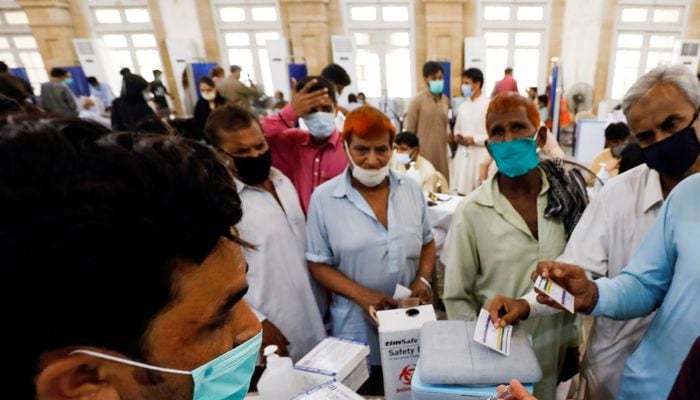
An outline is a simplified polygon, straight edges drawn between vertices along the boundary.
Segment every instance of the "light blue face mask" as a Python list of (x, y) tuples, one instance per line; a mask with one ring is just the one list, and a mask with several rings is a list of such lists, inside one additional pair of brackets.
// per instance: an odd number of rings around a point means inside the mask
[(471, 85), (465, 84), (463, 83), (461, 86), (461, 90), (464, 97), (467, 98), (471, 97), (473, 95), (473, 91), (472, 90)]
[(326, 139), (331, 136), (336, 127), (335, 122), (335, 116), (333, 113), (323, 112), (316, 112), (304, 116), (303, 119), (312, 136), (313, 136), (319, 139)]
[(66, 85), (71, 86), (73, 83), (73, 79), (71, 78), (65, 78), (63, 81)]
[(444, 86), (444, 80), (430, 80), (429, 83), (429, 89), (430, 93), (435, 94), (439, 94), (443, 92)]
[(539, 158), (537, 146), (535, 138), (526, 138), (513, 140), (506, 142), (488, 142), (487, 146), (491, 154), (497, 165), (499, 172), (511, 178), (522, 176), (534, 168), (539, 164)]
[(71, 354), (84, 354), (107, 360), (151, 370), (168, 373), (192, 376), (194, 383), (193, 400), (239, 400), (244, 399), (249, 388), (251, 378), (254, 371), (262, 339), (262, 331), (259, 334), (238, 346), (192, 371), (188, 371), (159, 367), (101, 353), (82, 349), (71, 352)]

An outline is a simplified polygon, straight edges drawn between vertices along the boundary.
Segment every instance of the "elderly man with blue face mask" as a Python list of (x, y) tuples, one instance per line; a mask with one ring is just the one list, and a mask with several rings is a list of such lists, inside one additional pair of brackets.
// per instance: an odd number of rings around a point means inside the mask
[[(533, 103), (516, 93), (504, 93), (492, 100), (486, 113), (487, 148), (498, 167), (499, 172), (462, 201), (455, 213), (441, 258), (446, 267), (444, 301), (449, 319), (475, 320), (487, 300), (496, 294), (523, 295), (531, 289), (530, 273), (539, 261), (556, 258), (564, 249), (568, 237), (586, 205), (585, 184), (580, 176), (564, 172), (556, 163), (549, 161), (540, 162), (538, 152), (546, 144), (547, 128), (539, 125), (539, 115)], [(525, 330), (533, 336), (534, 349), (543, 371), (543, 379), (535, 385), (535, 395), (541, 399), (554, 399), (557, 382), (562, 369), (567, 349), (579, 344), (574, 315), (561, 314), (524, 323)]]
[(311, 196), (316, 187), (340, 174), (348, 165), (336, 123), (337, 106), (336, 89), (331, 82), (320, 76), (309, 76), (293, 84), (292, 101), (277, 114), (265, 117), (261, 120), (264, 133), (270, 147), (272, 164), (291, 180), (297, 190), (302, 207), (306, 214)]

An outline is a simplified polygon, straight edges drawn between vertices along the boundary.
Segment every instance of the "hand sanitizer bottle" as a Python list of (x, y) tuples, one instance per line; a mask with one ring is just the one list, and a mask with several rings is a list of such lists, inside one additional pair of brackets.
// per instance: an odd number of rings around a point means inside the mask
[(278, 347), (274, 345), (270, 345), (265, 348), (263, 353), (266, 358), (267, 366), (258, 383), (257, 387), (262, 400), (288, 400), (297, 396), (303, 392), (302, 386), (294, 369), (292, 361), (289, 357), (281, 357), (276, 354)]

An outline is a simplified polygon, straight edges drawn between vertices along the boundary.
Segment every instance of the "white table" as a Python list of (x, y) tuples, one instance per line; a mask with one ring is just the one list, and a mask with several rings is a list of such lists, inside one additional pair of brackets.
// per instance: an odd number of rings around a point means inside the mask
[(445, 242), (448, 231), (452, 222), (452, 217), (458, 205), (464, 197), (460, 196), (442, 194), (438, 194), (440, 200), (433, 202), (437, 204), (433, 206), (428, 205), (428, 216), (429, 222), (433, 230), (434, 237), (436, 244), (438, 259)]

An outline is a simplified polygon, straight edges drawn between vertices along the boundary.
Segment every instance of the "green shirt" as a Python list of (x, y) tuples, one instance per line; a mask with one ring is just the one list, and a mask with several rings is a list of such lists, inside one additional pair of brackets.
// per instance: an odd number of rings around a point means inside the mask
[[(455, 212), (442, 259), (446, 264), (444, 301), (449, 319), (475, 320), (480, 310), (489, 300), (498, 294), (513, 298), (520, 298), (532, 289), (531, 273), (540, 261), (555, 260), (564, 250), (566, 243), (563, 221), (556, 219), (548, 219), (544, 217), (549, 187), (545, 174), (540, 171), (542, 187), (537, 199), (539, 240), (533, 236), (525, 221), (500, 191), (496, 177), (492, 177), (462, 201)], [(542, 400), (554, 399), (558, 376), (567, 347), (578, 345), (578, 337), (574, 314), (560, 313), (552, 316), (525, 321), (521, 324), (532, 336), (534, 349), (543, 371), (543, 380), (535, 386), (535, 396)]]

